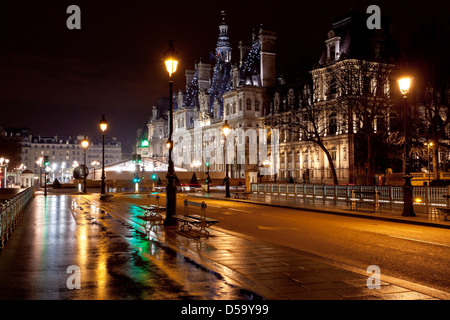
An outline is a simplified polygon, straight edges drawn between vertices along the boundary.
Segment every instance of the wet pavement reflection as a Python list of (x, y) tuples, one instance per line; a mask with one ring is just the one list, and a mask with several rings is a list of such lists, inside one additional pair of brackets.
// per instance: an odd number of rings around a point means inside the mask
[[(51, 195), (46, 198), (38, 195), (29, 205), (14, 235), (6, 247), (0, 250), (0, 299), (161, 299), (169, 300), (190, 299), (212, 299), (243, 300), (257, 298), (250, 293), (229, 283), (218, 274), (212, 273), (168, 248), (148, 239), (146, 235), (122, 220), (117, 219), (94, 203), (81, 196), (59, 195)], [(131, 206), (121, 214), (131, 216), (143, 213)], [(75, 288), (78, 280), (81, 289)], [(79, 268), (79, 273), (70, 268)]]

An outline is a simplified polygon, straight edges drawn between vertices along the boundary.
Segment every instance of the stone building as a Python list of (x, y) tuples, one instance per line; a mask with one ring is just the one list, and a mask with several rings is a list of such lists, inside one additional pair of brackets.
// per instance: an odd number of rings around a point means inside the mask
[[(195, 64), (195, 70), (186, 70), (186, 91), (178, 93), (174, 113), (174, 160), (176, 165), (189, 169), (206, 171), (205, 162), (210, 163), (210, 171), (225, 171), (224, 161), (228, 166), (231, 178), (245, 178), (245, 172), (258, 170), (262, 159), (258, 148), (251, 148), (259, 143), (258, 130), (264, 128), (264, 112), (268, 108), (272, 91), (276, 84), (276, 54), (275, 49), (276, 33), (261, 29), (258, 34), (253, 33), (251, 43), (247, 44), (241, 41), (239, 47), (239, 63), (232, 64), (232, 50), (228, 35), (228, 26), (225, 19), (225, 15), (222, 11), (222, 18), (219, 28), (219, 34), (213, 64), (201, 62)], [(227, 137), (225, 149), (223, 136), (221, 130), (226, 120), (232, 130), (231, 134)]]
[(147, 124), (147, 137), (148, 147), (138, 147), (137, 153), (142, 155), (143, 157), (147, 157), (147, 156), (159, 161), (166, 162), (168, 155), (168, 150), (166, 145), (168, 138), (168, 117), (167, 113), (169, 110), (169, 106), (168, 99), (161, 98), (156, 105), (152, 106), (152, 113)]
[[(293, 84), (287, 84), (277, 87), (266, 117), (266, 123), (277, 125), (280, 130), (279, 170), (277, 178), (286, 181), (292, 179), (298, 182), (306, 180), (313, 183), (333, 183), (330, 161), (334, 164), (338, 183), (365, 183), (366, 174), (371, 164), (362, 155), (355, 152), (355, 137), (364, 130), (365, 139), (383, 130), (393, 130), (394, 123), (392, 119), (397, 117), (393, 109), (391, 87), (396, 85), (393, 77), (398, 55), (397, 49), (393, 40), (388, 22), (383, 21), (382, 30), (369, 30), (366, 25), (367, 16), (354, 12), (349, 12), (335, 20), (327, 36), (323, 53), (320, 59), (311, 71), (309, 79)], [(320, 139), (320, 143), (315, 142), (315, 133)]]
[[(81, 142), (85, 136), (43, 136), (31, 135), (21, 136), (22, 152), (22, 163), (38, 177), (41, 171), (41, 169), (37, 162), (41, 157), (49, 156), (50, 166), (52, 170), (51, 178), (57, 178), (63, 181), (68, 181), (71, 179), (74, 165), (80, 165), (84, 163), (84, 151), (81, 146)], [(121, 143), (115, 137), (105, 137), (105, 166), (122, 160), (122, 150)], [(90, 168), (92, 167), (91, 162), (97, 160), (101, 167), (102, 157), (102, 138), (93, 138), (87, 137), (90, 143), (86, 153), (86, 165)]]

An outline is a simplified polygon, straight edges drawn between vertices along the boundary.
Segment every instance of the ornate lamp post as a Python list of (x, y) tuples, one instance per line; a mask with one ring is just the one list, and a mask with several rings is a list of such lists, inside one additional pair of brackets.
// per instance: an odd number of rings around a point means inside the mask
[(404, 153), (405, 169), (403, 191), (403, 203), (404, 201), (402, 216), (416, 216), (414, 211), (413, 202), (413, 187), (411, 183), (412, 176), (410, 175), (411, 165), (409, 155), (409, 138), (407, 123), (407, 95), (409, 94), (411, 85), (411, 77), (403, 77), (398, 80), (399, 88), (404, 100), (403, 124), (404, 138), (405, 136)]
[(225, 122), (222, 128), (222, 133), (224, 137), (224, 152), (223, 150), (224, 156), (224, 163), (226, 175), (225, 178), (225, 193), (226, 191), (225, 197), (227, 198), (231, 197), (230, 194), (230, 185), (229, 181), (228, 168), (226, 158), (226, 139), (227, 135), (231, 132), (231, 129), (226, 119)]
[(166, 190), (166, 208), (167, 212), (164, 225), (169, 226), (176, 225), (177, 221), (173, 217), (176, 213), (176, 194), (177, 188), (175, 184), (175, 179), (176, 179), (172, 157), (173, 147), (172, 135), (173, 131), (173, 85), (174, 83), (172, 74), (176, 72), (177, 66), (179, 62), (172, 39), (169, 43), (169, 49), (165, 52), (164, 61), (167, 71), (169, 74), (169, 133), (167, 145), (169, 153), (168, 160), (168, 172), (166, 176), (168, 180), (168, 184)]
[(86, 162), (86, 153), (87, 149), (89, 146), (89, 142), (86, 136), (85, 136), (83, 140), (81, 141), (81, 145), (83, 149), (84, 153), (84, 159), (83, 174), (83, 178), (84, 182), (83, 187), (83, 193), (86, 193), (87, 190), (86, 185), (86, 178), (87, 172), (86, 167), (87, 169)]
[(38, 164), (39, 170), (39, 188), (42, 187), (42, 173), (43, 159), (44, 161), (43, 157), (40, 157), (36, 162), (37, 166)]
[(102, 132), (102, 167), (101, 186), (101, 195), (100, 199), (102, 200), (106, 194), (105, 174), (105, 132), (107, 128), (108, 125), (104, 115), (102, 115), (102, 119), (101, 119), (99, 124)]
[(93, 180), (95, 180), (96, 176), (96, 165), (97, 167), (100, 163), (96, 160), (95, 160), (91, 162), (92, 167), (93, 165), (94, 173)]
[(210, 191), (210, 187), (211, 179), (209, 174), (210, 170), (210, 162), (208, 161), (204, 163), (206, 164), (205, 165), (207, 169), (207, 179), (206, 177), (207, 183), (207, 192), (209, 195)]

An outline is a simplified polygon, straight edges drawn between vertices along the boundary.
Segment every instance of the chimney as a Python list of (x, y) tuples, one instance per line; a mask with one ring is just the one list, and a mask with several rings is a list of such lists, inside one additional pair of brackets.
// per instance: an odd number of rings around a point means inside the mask
[(211, 64), (207, 64), (205, 63), (199, 62), (197, 66), (198, 70), (198, 83), (199, 89), (209, 90), (208, 89), (211, 84), (211, 73), (212, 67), (211, 69)]
[(195, 70), (187, 70), (185, 71), (186, 81), (186, 89), (187, 89), (192, 80), (193, 79), (195, 74)]
[(260, 29), (259, 37), (261, 44), (260, 55), (261, 85), (264, 87), (276, 87), (276, 45), (275, 47), (277, 37), (275, 32)]

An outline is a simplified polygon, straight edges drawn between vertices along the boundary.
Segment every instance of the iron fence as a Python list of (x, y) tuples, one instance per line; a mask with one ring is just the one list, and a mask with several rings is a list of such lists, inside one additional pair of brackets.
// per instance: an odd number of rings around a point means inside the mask
[(3, 247), (8, 240), (11, 236), (14, 230), (22, 215), (23, 211), (28, 204), (34, 196), (34, 188), (30, 187), (17, 194), (3, 202), (0, 206), (0, 228), (1, 246)]
[[(316, 198), (331, 199), (337, 201), (348, 201), (352, 198), (352, 194), (359, 193), (371, 193), (378, 192), (378, 200), (380, 203), (403, 204), (403, 190), (402, 186), (369, 186), (347, 185), (327, 185), (305, 184), (277, 184), (255, 183), (251, 185), (251, 193), (257, 195), (267, 194), (279, 196), (287, 196)], [(448, 194), (450, 196), (450, 187), (413, 186), (413, 192), (414, 202), (416, 206), (423, 205), (434, 207), (450, 206)]]

